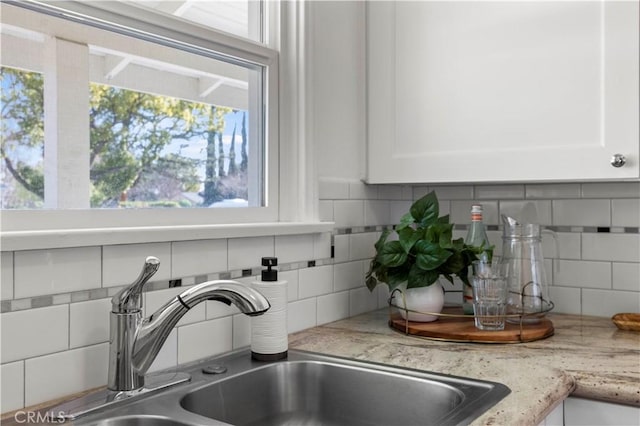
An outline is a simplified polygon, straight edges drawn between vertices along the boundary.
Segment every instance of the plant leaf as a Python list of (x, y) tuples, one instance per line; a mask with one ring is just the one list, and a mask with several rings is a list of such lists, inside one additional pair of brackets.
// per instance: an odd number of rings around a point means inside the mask
[(389, 229), (385, 229), (378, 240), (374, 245), (376, 252), (379, 252), (382, 248), (391, 231)]
[(413, 217), (410, 212), (409, 212), (402, 216), (402, 217), (399, 224), (395, 227), (396, 231), (399, 231), (408, 227), (409, 227), (415, 222)]
[(402, 265), (406, 262), (408, 256), (399, 241), (391, 241), (384, 244), (378, 254), (376, 258), (381, 264), (387, 267), (396, 267)]
[(454, 274), (460, 273), (461, 269), (465, 267), (465, 257), (462, 252), (453, 252), (447, 260), (440, 269), (443, 273)]
[(427, 226), (437, 221), (439, 213), (439, 204), (435, 192), (432, 191), (412, 204), (410, 211), (411, 215), (420, 226)]
[(421, 232), (416, 232), (413, 228), (408, 227), (398, 231), (399, 238), (398, 242), (399, 241), (405, 252), (408, 254), (414, 245), (421, 237)]
[(423, 270), (416, 265), (414, 265), (411, 269), (408, 275), (407, 284), (407, 288), (425, 287), (430, 285), (437, 281), (439, 274), (438, 272), (432, 270), (428, 271)]
[(450, 216), (448, 214), (438, 218), (437, 222), (443, 224), (449, 224)]
[(434, 270), (444, 263), (451, 256), (451, 252), (442, 248), (437, 244), (425, 240), (421, 240), (415, 244), (416, 252), (416, 265), (420, 268), (426, 271)]

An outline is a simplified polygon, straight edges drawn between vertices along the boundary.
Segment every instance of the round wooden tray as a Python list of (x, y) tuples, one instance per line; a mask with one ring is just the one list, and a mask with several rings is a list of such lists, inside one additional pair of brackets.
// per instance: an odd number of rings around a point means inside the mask
[(461, 342), (494, 343), (521, 343), (539, 340), (549, 337), (554, 334), (553, 322), (546, 318), (542, 318), (538, 324), (513, 324), (507, 323), (504, 330), (498, 331), (490, 331), (480, 330), (475, 327), (473, 316), (465, 316), (460, 307), (446, 307), (442, 313), (450, 316), (442, 316), (435, 321), (427, 323), (406, 321), (397, 312), (390, 314), (389, 326), (406, 334), (437, 340)]

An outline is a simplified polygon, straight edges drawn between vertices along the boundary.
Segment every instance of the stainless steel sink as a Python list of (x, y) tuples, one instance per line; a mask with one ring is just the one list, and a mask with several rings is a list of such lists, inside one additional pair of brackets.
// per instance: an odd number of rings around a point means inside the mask
[[(90, 416), (74, 423), (94, 426), (199, 425), (343, 425), (347, 426), (368, 425), (445, 425), (468, 424), (507, 395), (511, 391), (502, 384), (424, 372), (294, 350), (290, 350), (288, 360), (270, 363), (251, 361), (249, 350), (245, 350), (203, 363), (195, 364), (180, 370), (191, 374), (193, 378), (191, 384), (182, 385)], [(213, 363), (226, 367), (226, 373), (214, 375), (203, 374), (202, 369)]]

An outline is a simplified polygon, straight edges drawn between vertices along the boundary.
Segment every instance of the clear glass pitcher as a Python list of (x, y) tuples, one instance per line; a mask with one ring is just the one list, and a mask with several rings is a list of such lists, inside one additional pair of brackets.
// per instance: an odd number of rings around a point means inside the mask
[(520, 224), (515, 219), (502, 215), (504, 225), (501, 269), (508, 279), (509, 295), (507, 303), (507, 321), (513, 323), (537, 323), (553, 306), (549, 298), (549, 289), (542, 251), (542, 237), (541, 226), (537, 224)]

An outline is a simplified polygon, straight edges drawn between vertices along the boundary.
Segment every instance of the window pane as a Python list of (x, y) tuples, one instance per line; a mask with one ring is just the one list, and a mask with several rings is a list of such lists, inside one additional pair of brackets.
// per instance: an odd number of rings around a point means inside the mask
[(2, 66), (0, 70), (1, 86), (1, 101), (2, 115), (0, 124), (1, 150), (0, 176), (1, 180), (1, 209), (42, 208), (44, 200), (44, 130), (43, 79), (41, 74)]
[(259, 42), (264, 42), (263, 31), (263, 1), (255, 0), (231, 0), (199, 1), (185, 0), (177, 1), (155, 0), (136, 0), (124, 2), (158, 12), (207, 27)]
[(248, 168), (249, 150), (247, 124), (248, 111), (155, 95), (98, 84), (91, 84), (91, 108), (90, 117), (91, 139), (91, 166), (90, 173), (92, 185), (91, 206), (99, 208), (122, 207), (242, 207), (248, 205)]

